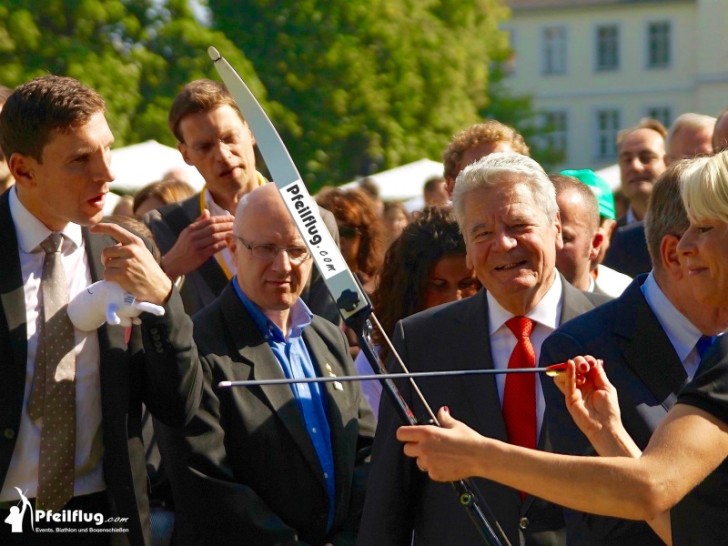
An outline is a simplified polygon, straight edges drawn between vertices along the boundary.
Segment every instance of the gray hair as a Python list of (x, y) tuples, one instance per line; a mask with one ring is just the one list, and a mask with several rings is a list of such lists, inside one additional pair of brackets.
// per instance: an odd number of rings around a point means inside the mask
[(669, 129), (666, 138), (666, 145), (668, 146), (673, 137), (681, 131), (687, 129), (701, 129), (705, 128), (709, 129), (713, 129), (717, 120), (715, 117), (696, 113), (683, 113), (674, 120)]
[(647, 211), (644, 220), (644, 228), (647, 245), (653, 268), (657, 271), (663, 269), (660, 248), (664, 237), (671, 235), (681, 238), (689, 226), (688, 216), (680, 196), (682, 186), (692, 164), (692, 160), (681, 160), (670, 165), (657, 179), (650, 195)]
[(469, 165), (458, 175), (453, 192), (453, 209), (460, 228), (464, 230), (464, 218), (465, 196), (472, 191), (491, 188), (502, 182), (503, 177), (514, 176), (529, 187), (535, 202), (539, 205), (549, 220), (553, 222), (558, 212), (554, 186), (543, 168), (534, 160), (527, 156), (518, 153), (506, 152), (501, 152), (488, 155)]
[(681, 188), (681, 195), (689, 218), (693, 221), (715, 220), (728, 223), (728, 149), (713, 156), (697, 158), (691, 161)]

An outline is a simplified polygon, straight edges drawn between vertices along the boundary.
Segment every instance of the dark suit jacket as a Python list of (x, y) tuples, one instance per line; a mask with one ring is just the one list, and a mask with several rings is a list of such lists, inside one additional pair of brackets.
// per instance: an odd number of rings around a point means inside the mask
[[(617, 389), (623, 424), (638, 446), (644, 450), (653, 431), (676, 401), (676, 393), (685, 383), (687, 375), (667, 336), (639, 290), (646, 277), (644, 274), (634, 281), (619, 298), (573, 320), (560, 328), (547, 338), (542, 348), (540, 363), (546, 365), (564, 361), (577, 355), (589, 354), (602, 359), (608, 376)], [(582, 545), (618, 544), (627, 546), (658, 545), (662, 543), (646, 523), (589, 515), (579, 512), (565, 511), (569, 544)], [(581, 455), (594, 453), (586, 437), (578, 430), (565, 407), (564, 398), (552, 382), (547, 382), (543, 388), (547, 405), (544, 420), (554, 452)]]
[[(181, 231), (201, 215), (200, 200), (199, 193), (179, 203), (174, 203), (148, 213), (144, 219), (151, 230), (162, 254), (166, 254), (174, 245)], [(229, 280), (213, 255), (196, 270), (186, 275), (180, 291), (186, 310), (191, 316), (209, 304), (222, 292)], [(314, 313), (323, 316), (335, 324), (340, 323), (340, 314), (328, 292), (316, 268), (314, 268), (309, 282), (302, 296)], [(331, 212), (320, 208), (322, 219), (338, 245), (339, 240), (337, 224)]]
[[(725, 546), (728, 542), (728, 494), (728, 457), (718, 467), (671, 509), (670, 517), (673, 544), (683, 546), (699, 546), (706, 545)], [(691, 405), (703, 410), (728, 423), (728, 335), (722, 335), (704, 356), (695, 378), (679, 393), (678, 403)]]
[(604, 265), (634, 278), (640, 274), (647, 273), (653, 268), (647, 245), (643, 222), (639, 221), (617, 228), (613, 235), (603, 262)]
[[(389, 399), (382, 396), (366, 502), (358, 542), (361, 546), (409, 545), (414, 528), (416, 545), (482, 545), (482, 540), (458, 500), (451, 485), (431, 481), (417, 468), (414, 460), (403, 455), (402, 446), (395, 438), (396, 429), (403, 424)], [(493, 367), (489, 335), (487, 299), (485, 289), (472, 297), (423, 311), (397, 323), (394, 339), (397, 351), (411, 370), (424, 371), (448, 369), (487, 369)], [(453, 415), (487, 437), (508, 441), (495, 376), (474, 376), (418, 380), (418, 385), (434, 411), (445, 404)], [(563, 521), (560, 507), (530, 496), (522, 503), (518, 491), (486, 480), (473, 479), (513, 545), (564, 545)], [(577, 291), (562, 278), (563, 290), (562, 322), (593, 308), (596, 302), (607, 301), (604, 297)], [(419, 419), (428, 420), (427, 415), (408, 383), (398, 383), (403, 397)], [(547, 439), (541, 435), (539, 449), (549, 449)]]
[[(141, 434), (141, 410), (143, 401), (157, 417), (172, 425), (181, 425), (191, 417), (199, 402), (202, 389), (202, 375), (195, 346), (192, 341), (192, 322), (184, 312), (179, 295), (175, 290), (165, 308), (165, 316), (157, 317), (144, 313), (141, 327), (134, 327), (129, 344), (124, 341), (124, 327), (105, 325), (98, 329), (100, 352), (100, 376), (104, 451), (103, 460), (104, 475), (114, 515), (130, 518), (128, 539), (133, 544), (150, 543), (145, 457)], [(0, 442), (0, 482), (4, 482), (14, 449), (22, 412), (27, 358), (26, 316), (17, 238), (8, 203), (9, 191), (0, 197), (0, 255), (4, 256), (0, 279), (0, 367), (3, 379), (0, 383), (0, 428), (3, 432)], [(107, 237), (91, 235), (83, 229), (92, 278), (97, 281), (103, 277), (103, 267), (100, 261), (101, 249), (115, 242)]]
[[(212, 304), (195, 316), (195, 337), (198, 341), (206, 381), (201, 407), (192, 422), (182, 430), (159, 427), (157, 434), (172, 486), (177, 514), (177, 535), (180, 544), (243, 544), (250, 545), (322, 543), (354, 544), (363, 503), (365, 480), (374, 428), (373, 416), (356, 383), (341, 383), (341, 391), (332, 383), (325, 384), (336, 476), (335, 518), (330, 533), (326, 533), (328, 502), (321, 467), (290, 386), (275, 385), (244, 388), (218, 389), (218, 382), (226, 380), (283, 378), (284, 374), (272, 351), (230, 284)], [(320, 375), (325, 374), (328, 365), (336, 376), (355, 373), (341, 329), (314, 315), (313, 323), (303, 331), (304, 340)]]

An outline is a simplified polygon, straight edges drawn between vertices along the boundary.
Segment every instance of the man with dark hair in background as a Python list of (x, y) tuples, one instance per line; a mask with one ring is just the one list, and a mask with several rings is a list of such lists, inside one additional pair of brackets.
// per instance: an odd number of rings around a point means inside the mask
[(636, 126), (620, 131), (617, 137), (617, 144), (621, 181), (621, 188), (624, 194), (629, 200), (630, 204), (626, 214), (617, 220), (618, 228), (613, 235), (610, 247), (604, 259), (604, 264), (631, 277), (648, 272), (652, 266), (647, 248), (642, 221), (646, 212), (650, 194), (656, 180), (666, 167), (666, 157), (665, 138), (667, 134), (666, 128), (657, 120), (645, 118)]
[[(7, 164), (7, 160), (1, 148), (0, 149), (0, 195), (11, 186), (14, 181)], [(4, 86), (0, 85), (0, 113), (4, 104), (11, 94), (12, 90)]]
[[(192, 315), (214, 300), (221, 292), (235, 273), (235, 261), (225, 242), (227, 235), (231, 233), (235, 209), (240, 198), (268, 181), (256, 169), (255, 138), (233, 98), (221, 83), (205, 79), (189, 82), (174, 100), (168, 116), (169, 126), (178, 141), (178, 149), (187, 163), (196, 167), (207, 183), (203, 190), (182, 202), (169, 205), (148, 214), (145, 218), (163, 255), (162, 267), (173, 281), (184, 281), (180, 289), (187, 312)], [(315, 312), (338, 324), (339, 313), (319, 277), (315, 275), (304, 296)], [(321, 210), (322, 219), (338, 244), (338, 231), (332, 215), (328, 211)]]

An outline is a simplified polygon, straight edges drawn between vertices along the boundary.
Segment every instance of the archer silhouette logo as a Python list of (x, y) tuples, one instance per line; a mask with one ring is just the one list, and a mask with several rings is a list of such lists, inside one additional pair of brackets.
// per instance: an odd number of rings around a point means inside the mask
[(5, 520), (5, 523), (11, 525), (11, 533), (23, 533), (23, 524), (26, 513), (29, 509), (31, 526), (32, 530), (35, 531), (34, 524), (34, 513), (33, 508), (29, 500), (21, 491), (18, 487), (15, 487), (20, 497), (19, 504), (22, 504), (22, 509), (18, 506), (12, 506), (9, 511), (10, 513)]

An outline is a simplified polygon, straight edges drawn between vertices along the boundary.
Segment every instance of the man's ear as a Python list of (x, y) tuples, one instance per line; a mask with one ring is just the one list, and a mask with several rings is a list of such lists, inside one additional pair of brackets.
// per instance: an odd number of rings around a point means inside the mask
[(234, 235), (230, 232), (228, 232), (225, 236), (226, 243), (228, 248), (229, 249), (231, 254), (234, 254), (237, 247), (238, 241)]
[(562, 228), (560, 217), (560, 212), (557, 211), (555, 216), (554, 223), (557, 231), (556, 236), (556, 249), (561, 250), (564, 245), (563, 239)]
[(250, 135), (252, 145), (254, 146), (258, 143), (257, 142), (253, 133), (246, 121), (245, 125)]
[(189, 165), (194, 166), (190, 159), (188, 155), (188, 148), (186, 144), (182, 142), (178, 142), (177, 147), (181, 154), (185, 163)]
[(599, 254), (602, 244), (604, 243), (605, 237), (603, 231), (597, 230), (593, 236), (590, 249), (589, 256), (589, 260), (593, 262)]
[(613, 234), (617, 227), (617, 223), (616, 220), (608, 219), (606, 218), (601, 221), (601, 231), (605, 234), (606, 238), (611, 240)]
[(451, 199), (452, 197), (455, 184), (455, 180), (453, 177), (447, 176), (445, 180), (446, 180), (446, 190)]
[(663, 269), (677, 278), (682, 278), (682, 269), (680, 265), (677, 248), (680, 238), (672, 234), (668, 234), (663, 237), (660, 244), (660, 260)]
[(17, 152), (14, 152), (7, 161), (9, 170), (18, 184), (29, 187), (35, 183), (34, 176), (35, 166), (37, 165), (37, 161), (31, 157)]

